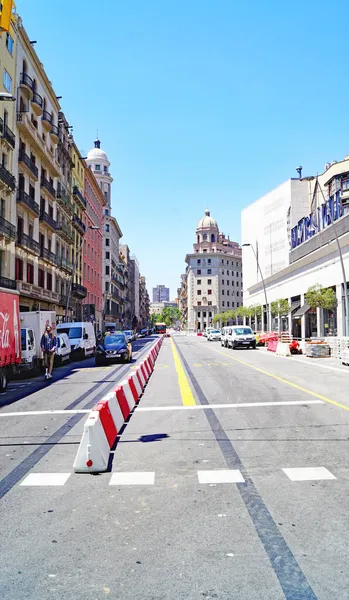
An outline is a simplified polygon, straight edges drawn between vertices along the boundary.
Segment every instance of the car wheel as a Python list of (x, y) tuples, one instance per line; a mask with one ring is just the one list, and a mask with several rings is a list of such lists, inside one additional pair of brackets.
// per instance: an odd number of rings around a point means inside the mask
[(95, 359), (95, 365), (97, 366), (101, 366), (105, 363), (104, 362), (101, 358), (97, 357)]
[(256, 349), (256, 344), (254, 343), (250, 345), (250, 348), (255, 349)]
[(7, 377), (5, 369), (1, 369), (0, 374), (0, 391), (5, 391), (7, 387)]

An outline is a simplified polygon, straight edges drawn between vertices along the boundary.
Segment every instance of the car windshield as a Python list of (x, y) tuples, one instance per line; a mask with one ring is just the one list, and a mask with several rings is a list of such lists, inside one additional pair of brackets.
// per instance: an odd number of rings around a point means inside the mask
[(125, 342), (125, 339), (123, 335), (109, 335), (105, 337), (104, 342), (105, 346), (117, 345)]
[(233, 328), (233, 332), (237, 335), (250, 335), (253, 333), (251, 329), (252, 328), (246, 327), (235, 327), (237, 328)]
[(125, 333), (125, 335), (129, 336), (130, 334), (131, 336), (132, 332), (128, 330), (123, 332)]
[(212, 330), (211, 329), (211, 334), (217, 334), (221, 333), (220, 330), (216, 329)]
[(21, 329), (21, 350), (24, 351), (26, 350), (26, 331), (25, 329)]
[(69, 339), (81, 338), (82, 336), (82, 328), (80, 327), (72, 327), (70, 328), (61, 328), (59, 329), (59, 333), (65, 333), (68, 335)]

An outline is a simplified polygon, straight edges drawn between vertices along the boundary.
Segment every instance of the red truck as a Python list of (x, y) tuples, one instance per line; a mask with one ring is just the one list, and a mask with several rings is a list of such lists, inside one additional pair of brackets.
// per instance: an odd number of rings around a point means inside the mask
[(18, 370), (21, 360), (20, 328), (19, 307), (19, 296), (17, 292), (0, 288), (0, 391), (5, 391), (9, 377)]

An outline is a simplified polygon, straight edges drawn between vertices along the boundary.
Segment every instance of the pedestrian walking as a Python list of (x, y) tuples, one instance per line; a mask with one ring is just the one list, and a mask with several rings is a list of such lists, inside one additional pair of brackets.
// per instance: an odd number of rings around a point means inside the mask
[(54, 361), (55, 352), (57, 345), (57, 341), (55, 335), (53, 334), (51, 325), (47, 324), (45, 331), (41, 339), (41, 348), (43, 353), (44, 359), (44, 365), (46, 370), (45, 375), (45, 379), (51, 379)]

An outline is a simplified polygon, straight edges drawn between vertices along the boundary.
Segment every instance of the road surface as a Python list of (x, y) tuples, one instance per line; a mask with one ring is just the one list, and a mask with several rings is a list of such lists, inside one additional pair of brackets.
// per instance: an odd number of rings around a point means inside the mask
[[(74, 474), (72, 467), (85, 420), (86, 411), (135, 365), (95, 368), (90, 360), (67, 367), (49, 386), (33, 381), (26, 390), (14, 388), (8, 396), (0, 396), (1, 478), (0, 597), (6, 600), (100, 600), (104, 599), (137, 600), (284, 600), (348, 600), (349, 594), (348, 548), (349, 442), (349, 371), (322, 360), (277, 357), (262, 350), (227, 350), (202, 338), (176, 336), (163, 343), (154, 372), (115, 449), (110, 471), (99, 475)], [(136, 343), (135, 361), (144, 355), (153, 341), (149, 338)], [(49, 415), (51, 409), (64, 412)]]

